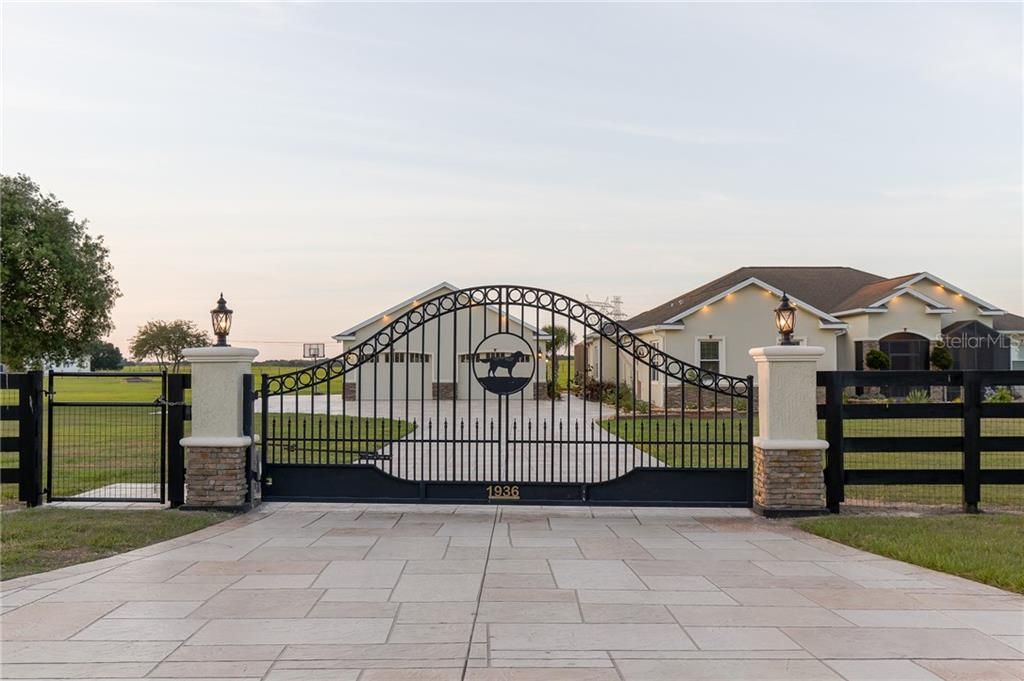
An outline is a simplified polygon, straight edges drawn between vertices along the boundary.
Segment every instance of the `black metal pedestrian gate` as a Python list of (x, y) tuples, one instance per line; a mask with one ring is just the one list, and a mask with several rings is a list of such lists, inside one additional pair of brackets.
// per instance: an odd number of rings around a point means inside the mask
[(445, 293), (427, 301), (416, 301), (349, 338), (344, 353), (295, 372), (262, 376), (256, 400), (264, 500), (747, 506), (751, 503), (752, 379), (728, 376), (680, 361), (593, 308), (558, 293), (522, 286), (484, 286)]
[(191, 414), (184, 395), (191, 383), (189, 374), (169, 374), (165, 371), (63, 372), (49, 371), (47, 382), (46, 455), (45, 493), (47, 501), (108, 502), (152, 502), (177, 506), (184, 502), (184, 453), (180, 443)]

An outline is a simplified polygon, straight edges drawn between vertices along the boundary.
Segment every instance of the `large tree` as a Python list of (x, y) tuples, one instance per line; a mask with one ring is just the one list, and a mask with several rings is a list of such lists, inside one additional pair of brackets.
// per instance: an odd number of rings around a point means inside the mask
[(135, 337), (131, 339), (130, 353), (137, 360), (154, 359), (164, 370), (170, 365), (172, 372), (177, 373), (180, 364), (184, 359), (183, 350), (192, 347), (202, 347), (210, 345), (210, 340), (207, 334), (199, 329), (194, 322), (183, 320), (166, 321), (156, 320), (140, 326)]
[(124, 364), (124, 358), (119, 348), (109, 342), (99, 341), (94, 341), (87, 349), (90, 359), (90, 368), (95, 371), (120, 370)]
[(0, 337), (0, 359), (16, 371), (48, 361), (58, 362), (86, 355), (88, 345), (112, 331), (111, 310), (120, 293), (101, 237), (88, 235), (85, 220), (75, 220), (71, 210), (52, 194), (46, 194), (26, 175), (0, 176)]

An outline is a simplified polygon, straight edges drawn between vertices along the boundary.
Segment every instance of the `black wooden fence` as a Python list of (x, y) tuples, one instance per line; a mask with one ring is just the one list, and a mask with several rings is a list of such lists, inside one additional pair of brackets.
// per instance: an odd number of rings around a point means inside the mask
[(824, 436), (829, 443), (825, 467), (827, 506), (836, 513), (849, 494), (855, 502), (913, 506), (961, 504), (966, 512), (977, 512), (980, 503), (988, 507), (1024, 507), (1024, 389), (1024, 371), (896, 371), (874, 372), (818, 372), (818, 385), (825, 388), (824, 404), (818, 404), (818, 417), (824, 420)]
[(10, 399), (5, 393), (0, 410), (0, 423), (4, 427), (0, 436), (0, 452), (7, 454), (18, 454), (17, 467), (3, 466), (0, 470), (0, 484), (18, 484), (18, 500), (32, 506), (39, 504), (42, 496), (42, 477), (43, 379), (41, 370), (24, 373), (0, 373), (0, 391), (11, 391)]
[[(17, 499), (32, 507), (46, 501), (67, 499), (103, 502), (122, 502), (126, 500), (118, 493), (97, 493), (97, 488), (140, 485), (132, 474), (138, 470), (148, 470), (146, 479), (153, 486), (152, 496), (130, 500), (166, 502), (172, 507), (183, 505), (185, 498), (185, 456), (180, 441), (187, 433), (192, 411), (186, 400), (186, 392), (191, 386), (191, 374), (152, 374), (161, 380), (162, 390), (155, 401), (136, 404), (128, 402), (62, 402), (55, 399), (56, 390), (44, 391), (42, 370), (25, 373), (0, 373), (0, 452), (4, 455), (0, 470), (0, 481), (5, 485), (18, 485)], [(125, 426), (124, 410), (135, 406), (150, 415), (155, 407), (164, 416), (150, 438), (141, 437), (139, 428)], [(57, 377), (82, 380), (110, 378), (139, 379), (143, 374), (98, 372), (67, 374), (50, 372), (50, 383)], [(76, 408), (80, 413), (73, 418), (55, 418), (55, 408), (62, 410), (61, 417)], [(4, 492), (4, 499), (13, 500), (13, 490)], [(53, 455), (56, 442), (59, 456)]]

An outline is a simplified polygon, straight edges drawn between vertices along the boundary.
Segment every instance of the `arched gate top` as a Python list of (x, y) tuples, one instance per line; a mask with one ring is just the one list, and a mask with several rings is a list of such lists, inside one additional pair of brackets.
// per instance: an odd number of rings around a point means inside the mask
[(676, 358), (649, 344), (614, 320), (582, 302), (558, 293), (533, 287), (513, 285), (489, 285), (463, 289), (439, 295), (400, 315), (375, 334), (349, 351), (296, 371), (269, 377), (266, 385), (267, 395), (287, 394), (324, 383), (347, 374), (393, 348), (396, 342), (427, 323), (461, 310), (485, 306), (534, 308), (560, 315), (580, 324), (597, 336), (612, 344), (626, 355), (680, 382), (728, 396), (749, 398), (750, 384), (748, 379), (710, 371)]

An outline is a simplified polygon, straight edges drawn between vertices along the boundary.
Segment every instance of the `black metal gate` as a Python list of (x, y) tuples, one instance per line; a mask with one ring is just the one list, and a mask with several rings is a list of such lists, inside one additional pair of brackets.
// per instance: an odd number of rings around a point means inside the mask
[(588, 305), (556, 293), (523, 286), (485, 286), (446, 293), (376, 322), (342, 354), (295, 372), (262, 376), (258, 397), (263, 499), (272, 500), (443, 502), (506, 502), (560, 504), (665, 504), (747, 506), (751, 503), (752, 379), (723, 375), (677, 360)]
[[(166, 372), (51, 372), (48, 377), (47, 448), (46, 491), (47, 501), (163, 502), (167, 500), (168, 376)], [(179, 377), (174, 384), (183, 385)]]

